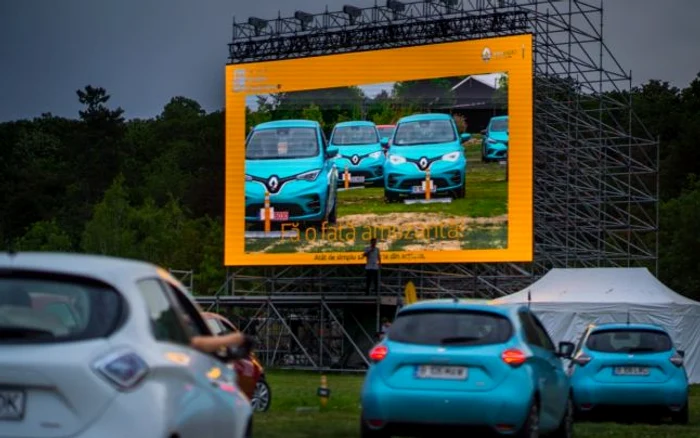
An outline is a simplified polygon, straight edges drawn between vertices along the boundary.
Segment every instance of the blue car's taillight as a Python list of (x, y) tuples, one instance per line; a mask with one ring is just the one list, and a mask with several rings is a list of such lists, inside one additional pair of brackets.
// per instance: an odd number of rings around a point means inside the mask
[(149, 369), (147, 364), (140, 356), (133, 352), (127, 351), (122, 352), (113, 353), (97, 361), (93, 366), (96, 372), (105, 378), (120, 390), (128, 390), (138, 385), (148, 373)]

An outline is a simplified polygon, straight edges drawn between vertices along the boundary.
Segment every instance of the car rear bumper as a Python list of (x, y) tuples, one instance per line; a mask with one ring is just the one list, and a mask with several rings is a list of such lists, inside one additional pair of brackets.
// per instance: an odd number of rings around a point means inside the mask
[(381, 427), (398, 428), (414, 425), (424, 425), (439, 424), (445, 426), (460, 426), (483, 427), (488, 430), (494, 430), (496, 426), (503, 425), (511, 426), (515, 430), (519, 429), (525, 420), (532, 398), (533, 391), (521, 378), (514, 385), (507, 381), (490, 391), (432, 391), (390, 388), (377, 378), (363, 388), (361, 401), (364, 419), (383, 423)]
[(602, 383), (588, 379), (572, 383), (575, 405), (580, 410), (591, 410), (598, 405), (617, 406), (683, 406), (686, 402), (688, 394), (688, 388), (687, 383), (674, 379), (661, 383)]

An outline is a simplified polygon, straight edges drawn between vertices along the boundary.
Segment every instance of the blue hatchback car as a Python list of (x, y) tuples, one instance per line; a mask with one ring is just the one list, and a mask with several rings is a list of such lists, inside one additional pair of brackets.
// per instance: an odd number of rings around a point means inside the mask
[(425, 193), (426, 171), (430, 170), (430, 178), (434, 187), (432, 191), (437, 194), (451, 193), (455, 198), (464, 198), (467, 161), (462, 143), (470, 139), (470, 134), (459, 134), (453, 118), (449, 114), (434, 113), (408, 116), (399, 120), (387, 154), (384, 171), (385, 201), (390, 202), (398, 201), (402, 195), (420, 195)]
[(351, 121), (338, 123), (334, 128), (329, 141), (330, 146), (339, 150), (339, 154), (335, 161), (339, 174), (339, 182), (344, 182), (344, 176), (346, 167), (350, 175), (351, 182), (372, 184), (383, 183), (383, 175), (385, 156), (379, 133), (375, 124), (368, 121)]
[(688, 423), (688, 377), (683, 363), (684, 352), (675, 349), (671, 337), (662, 327), (649, 324), (608, 323), (589, 327), (582, 335), (569, 367), (576, 410), (580, 415), (591, 414), (597, 411), (609, 412), (611, 407), (632, 407), (636, 410), (643, 407), (655, 409), (659, 416), (670, 416), (674, 422), (684, 424)]
[(572, 343), (562, 342), (557, 350), (538, 318), (524, 305), (496, 305), (455, 300), (431, 300), (409, 305), (401, 309), (386, 336), (370, 353), (371, 364), (365, 379), (361, 395), (361, 437), (417, 436), (427, 433), (433, 436), (457, 432), (494, 433), (508, 436), (527, 437), (550, 433), (557, 437), (571, 437), (573, 428), (573, 409), (569, 381), (561, 358), (570, 358), (574, 348)]
[(338, 150), (327, 146), (324, 134), (318, 122), (302, 120), (286, 120), (259, 124), (250, 132), (246, 141), (245, 186), (245, 214), (246, 222), (260, 223), (263, 219), (265, 194), (269, 192), (273, 221), (336, 222), (337, 170), (333, 162)]
[(482, 141), (482, 161), (485, 162), (507, 160), (509, 137), (509, 131), (508, 126), (509, 120), (509, 116), (498, 116), (491, 119), (487, 128), (482, 131), (483, 138)]

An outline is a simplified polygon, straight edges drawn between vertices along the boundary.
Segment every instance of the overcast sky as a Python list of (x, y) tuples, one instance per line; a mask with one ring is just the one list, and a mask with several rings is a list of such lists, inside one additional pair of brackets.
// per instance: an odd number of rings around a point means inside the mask
[[(39, 116), (43, 111), (74, 118), (79, 108), (75, 90), (89, 84), (105, 87), (112, 96), (111, 104), (124, 107), (127, 117), (150, 117), (159, 113), (172, 96), (182, 95), (197, 100), (209, 111), (223, 107), (223, 68), (227, 59), (227, 44), (231, 37), (231, 22), (234, 15), (242, 20), (251, 15), (267, 18), (275, 18), (278, 10), (289, 16), (297, 9), (320, 13), (325, 3), (332, 9), (340, 9), (344, 3), (366, 6), (374, 4), (374, 0), (211, 0), (0, 0), (0, 121)], [(635, 84), (655, 79), (666, 80), (680, 87), (686, 86), (700, 70), (700, 0), (605, 0), (604, 34), (608, 45), (625, 70), (632, 70)]]

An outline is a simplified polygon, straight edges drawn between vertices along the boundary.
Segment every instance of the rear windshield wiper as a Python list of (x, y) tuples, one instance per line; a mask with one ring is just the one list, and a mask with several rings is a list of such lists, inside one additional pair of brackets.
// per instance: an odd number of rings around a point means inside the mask
[(0, 340), (15, 339), (28, 339), (53, 338), (55, 334), (51, 331), (43, 329), (19, 326), (0, 326)]
[(480, 337), (475, 337), (462, 336), (458, 337), (447, 337), (440, 340), (440, 344), (446, 345), (447, 344), (454, 344), (467, 343), (479, 340), (482, 338)]

